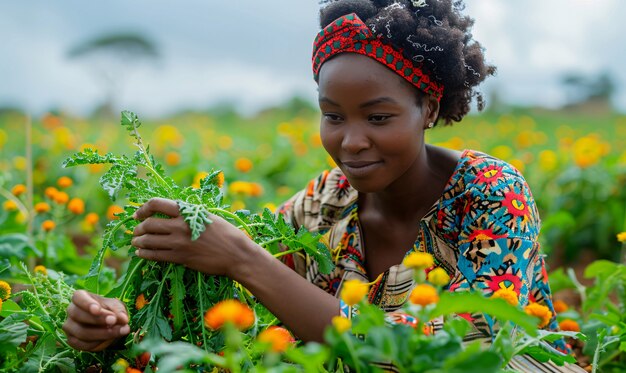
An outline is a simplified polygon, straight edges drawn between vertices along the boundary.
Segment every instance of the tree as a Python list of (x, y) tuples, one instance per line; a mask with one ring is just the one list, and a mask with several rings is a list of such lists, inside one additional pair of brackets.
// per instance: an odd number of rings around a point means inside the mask
[(146, 62), (153, 62), (160, 57), (159, 51), (154, 43), (142, 35), (129, 33), (122, 33), (102, 36), (83, 42), (70, 49), (66, 55), (71, 59), (79, 59), (84, 60), (90, 64), (96, 77), (104, 87), (105, 99), (98, 111), (106, 115), (112, 115), (117, 111), (114, 104), (116, 93), (120, 93), (122, 84), (131, 65)]

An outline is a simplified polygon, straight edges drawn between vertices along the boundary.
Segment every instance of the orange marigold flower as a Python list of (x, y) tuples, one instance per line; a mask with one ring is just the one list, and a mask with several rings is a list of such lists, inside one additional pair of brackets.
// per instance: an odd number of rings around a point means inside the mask
[(148, 304), (143, 293), (142, 293), (138, 296), (137, 297), (135, 302), (135, 306), (137, 310), (140, 310)]
[(72, 186), (73, 184), (73, 180), (70, 178), (66, 176), (61, 176), (57, 181), (57, 185), (62, 188), (66, 188)]
[(517, 306), (519, 303), (519, 301), (517, 293), (513, 290), (506, 288), (501, 288), (496, 291), (492, 294), (491, 298), (498, 299), (503, 299), (508, 303), (513, 306)]
[(106, 215), (109, 220), (116, 220), (119, 218), (116, 216), (115, 215), (123, 212), (125, 210), (121, 207), (116, 205), (111, 205), (107, 210)]
[(34, 267), (33, 272), (36, 274), (40, 274), (45, 276), (48, 274), (47, 269), (45, 266), (41, 265), (38, 265)]
[(47, 187), (44, 192), (45, 196), (49, 198), (50, 199), (54, 200), (54, 196), (59, 192), (57, 188), (53, 187)]
[(534, 316), (540, 319), (539, 328), (542, 328), (548, 325), (552, 317), (552, 313), (549, 308), (545, 306), (535, 302), (534, 302), (527, 305), (524, 309), (527, 314)]
[(98, 223), (99, 219), (99, 215), (93, 212), (89, 212), (85, 217), (85, 222), (89, 223), (88, 224), (93, 226), (94, 225)]
[(34, 208), (35, 212), (40, 213), (44, 213), (50, 211), (50, 206), (48, 203), (44, 202), (39, 202), (34, 205)]
[(7, 282), (0, 280), (0, 300), (2, 300), (2, 301), (6, 300), (10, 297), (11, 293), (11, 287)]
[(263, 193), (263, 188), (260, 184), (256, 183), (250, 183), (250, 195), (254, 197), (258, 197), (262, 195)]
[(22, 184), (18, 184), (14, 186), (11, 191), (13, 195), (18, 196), (19, 196), (25, 193), (26, 191), (26, 186)]
[(369, 290), (369, 285), (361, 281), (354, 279), (345, 282), (342, 287), (341, 293), (341, 298), (348, 306), (352, 306), (360, 302), (367, 294)]
[(245, 330), (252, 326), (254, 323), (255, 318), (254, 313), (248, 306), (234, 299), (227, 299), (217, 303), (207, 311), (204, 316), (204, 325), (208, 328), (214, 330), (220, 329), (227, 323), (232, 323), (238, 330)]
[(332, 324), (336, 330), (340, 333), (343, 333), (351, 328), (352, 326), (351, 320), (345, 317), (341, 316), (334, 316), (332, 319)]
[(420, 269), (424, 269), (432, 267), (434, 264), (434, 259), (432, 255), (428, 253), (422, 252), (412, 252), (404, 258), (403, 263), (405, 267), (409, 268)]
[(412, 291), (409, 297), (410, 302), (417, 305), (421, 305), (423, 307), (427, 306), (427, 305), (436, 303), (440, 300), (436, 288), (428, 284), (418, 284)]
[(217, 184), (218, 188), (222, 188), (223, 184), (224, 184), (225, 178), (224, 173), (220, 171), (216, 177), (217, 179)]
[(276, 326), (270, 326), (259, 334), (257, 338), (260, 342), (266, 343), (270, 344), (271, 350), (275, 352), (283, 352), (291, 345), (296, 341), (288, 330), (282, 327)]
[(56, 193), (53, 198), (54, 202), (58, 204), (66, 204), (69, 200), (69, 196), (67, 193), (60, 191)]
[(12, 200), (8, 200), (3, 203), (3, 209), (7, 211), (16, 211), (18, 208), (17, 203)]
[(179, 153), (175, 152), (171, 151), (173, 152), (168, 152), (165, 156), (165, 161), (167, 165), (171, 166), (175, 166), (179, 164), (181, 159), (181, 157)]
[(444, 269), (440, 267), (437, 267), (428, 273), (427, 278), (428, 281), (432, 284), (436, 286), (444, 286), (448, 284), (450, 280), (450, 277)]
[(85, 207), (84, 202), (82, 199), (78, 198), (74, 198), (69, 201), (68, 206), (68, 210), (74, 214), (79, 215), (83, 213), (84, 213)]
[(559, 329), (563, 331), (567, 331), (580, 332), (580, 327), (578, 323), (574, 320), (570, 319), (565, 319), (559, 323)]
[(127, 367), (125, 371), (125, 373), (143, 373), (142, 371), (136, 368), (131, 367)]
[(239, 171), (245, 173), (249, 172), (252, 168), (253, 164), (251, 160), (247, 158), (240, 158), (235, 161), (235, 168)]
[(41, 227), (44, 231), (48, 232), (55, 228), (56, 226), (55, 222), (51, 220), (46, 220), (42, 223)]
[(557, 300), (553, 302), (553, 306), (556, 313), (562, 313), (568, 310), (569, 308), (567, 304), (563, 301), (561, 300)]

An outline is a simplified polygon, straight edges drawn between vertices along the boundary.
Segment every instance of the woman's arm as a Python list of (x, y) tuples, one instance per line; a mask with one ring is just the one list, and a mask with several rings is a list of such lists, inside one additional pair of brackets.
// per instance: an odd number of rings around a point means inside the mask
[[(136, 211), (136, 218), (143, 221), (135, 229), (132, 244), (138, 248), (137, 255), (145, 259), (177, 263), (202, 272), (215, 275), (224, 275), (240, 283), (255, 295), (259, 301), (275, 315), (295, 334), (304, 341), (322, 341), (325, 327), (330, 324), (332, 317), (339, 314), (339, 300), (310, 283), (251, 240), (241, 231), (231, 224), (217, 216), (211, 216), (212, 222), (195, 242), (191, 240), (191, 233), (187, 224), (179, 213), (179, 208), (175, 201), (163, 199), (151, 199)], [(156, 212), (168, 215), (171, 219), (164, 219), (153, 217)]]

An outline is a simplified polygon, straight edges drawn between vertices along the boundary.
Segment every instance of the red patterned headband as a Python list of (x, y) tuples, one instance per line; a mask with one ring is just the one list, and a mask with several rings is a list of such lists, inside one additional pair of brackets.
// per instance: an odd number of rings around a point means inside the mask
[(434, 81), (409, 59), (403, 56), (402, 52), (383, 42), (381, 37), (377, 38), (355, 13), (342, 16), (334, 21), (319, 32), (314, 42), (313, 57), (313, 69), (315, 81), (319, 80), (319, 71), (323, 63), (334, 55), (347, 52), (361, 54), (372, 58), (386, 66), (425, 93), (434, 97), (439, 101), (443, 94), (443, 85)]

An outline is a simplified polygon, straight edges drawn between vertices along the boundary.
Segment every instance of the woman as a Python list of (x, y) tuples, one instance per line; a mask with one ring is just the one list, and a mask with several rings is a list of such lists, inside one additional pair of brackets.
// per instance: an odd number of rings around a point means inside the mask
[[(326, 325), (345, 308), (337, 297), (344, 281), (355, 278), (374, 283), (368, 299), (391, 313), (405, 302), (413, 284), (410, 271), (401, 264), (407, 252), (415, 250), (430, 252), (451, 277), (450, 291), (478, 290), (489, 296), (502, 287), (514, 290), (522, 307), (532, 301), (545, 305), (553, 312), (549, 327), (555, 327), (555, 316), (537, 240), (540, 222), (532, 196), (521, 174), (509, 164), (473, 150), (459, 152), (426, 144), (423, 133), (437, 125), (460, 121), (469, 110), (472, 97), (477, 97), (479, 110), (483, 101), (474, 88), (496, 69), (485, 63), (481, 46), (472, 40), (469, 30), (473, 20), (460, 14), (460, 3), (450, 1), (359, 1), (341, 0), (331, 2), (321, 10), (321, 31), (315, 41), (313, 57), (314, 76), (319, 85), (319, 103), (322, 114), (320, 132), (323, 145), (339, 167), (318, 177), (279, 209), (292, 224), (322, 233), (338, 265), (330, 275), (319, 274), (315, 263), (302, 256), (287, 257), (285, 266), (235, 227), (218, 217), (195, 242), (174, 201), (153, 198), (136, 211), (136, 218), (143, 222), (136, 227), (132, 244), (138, 248), (137, 255), (145, 259), (178, 263), (205, 273), (228, 276), (243, 285), (303, 341), (321, 341)], [(70, 345), (83, 350), (102, 350), (129, 331), (127, 315), (122, 302), (76, 291), (64, 327)], [(480, 315), (467, 315), (476, 328), (469, 338), (492, 338), (497, 325)], [(169, 215), (172, 219), (156, 219), (155, 212)]]

